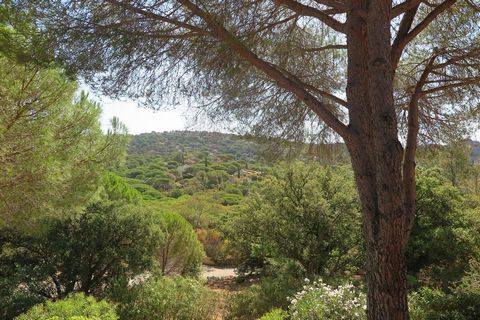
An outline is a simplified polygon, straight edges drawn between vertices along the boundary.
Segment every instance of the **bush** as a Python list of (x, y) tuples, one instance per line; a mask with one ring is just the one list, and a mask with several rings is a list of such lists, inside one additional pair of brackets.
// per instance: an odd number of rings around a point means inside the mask
[(291, 304), (289, 308), (289, 312), (292, 320), (306, 320), (329, 319), (340, 319), (359, 320), (366, 319), (366, 298), (364, 294), (357, 291), (353, 285), (349, 284), (340, 286), (335, 289), (319, 280), (310, 284), (307, 278), (306, 281), (307, 282), (302, 291), (298, 292), (291, 300)]
[(231, 319), (257, 319), (264, 314), (273, 308), (286, 308), (289, 304), (287, 297), (292, 295), (297, 291), (299, 286), (298, 279), (301, 272), (299, 265), (288, 261), (274, 265), (269, 265), (266, 276), (261, 279), (260, 283), (251, 286), (245, 290), (232, 297), (229, 302), (229, 315)]
[(226, 206), (230, 206), (239, 204), (242, 200), (242, 195), (238, 194), (225, 193), (222, 197), (222, 204)]
[(78, 293), (69, 296), (67, 299), (55, 301), (56, 302), (48, 301), (43, 304), (36, 305), (26, 313), (16, 318), (18, 320), (90, 320), (117, 320), (118, 317), (113, 306), (104, 300), (98, 302), (91, 296), (86, 296), (82, 293)]
[(453, 288), (452, 293), (446, 293), (438, 289), (427, 288), (423, 288), (416, 292), (410, 295), (410, 311), (412, 320), (473, 320), (480, 319), (480, 265), (476, 262), (471, 262), (471, 272), (464, 277), (457, 287)]
[(105, 200), (116, 201), (128, 203), (133, 203), (137, 204), (141, 201), (142, 196), (138, 190), (133, 187), (123, 178), (111, 172), (108, 172), (103, 175), (103, 189), (101, 189), (101, 197)]
[(200, 320), (211, 319), (215, 310), (215, 305), (216, 297), (198, 281), (194, 279), (177, 276), (172, 278), (166, 277), (152, 278), (141, 284), (135, 286), (128, 290), (124, 290), (119, 292), (114, 291), (113, 298), (118, 303), (117, 310), (122, 320), (136, 320), (153, 319), (176, 320)]
[[(139, 207), (106, 205), (98, 203), (89, 207), (77, 217), (64, 220), (56, 219), (47, 221), (44, 226), (46, 232), (36, 236), (29, 235), (12, 229), (0, 229), (0, 284), (4, 289), (0, 290), (0, 303), (4, 301), (8, 302), (7, 309), (12, 305), (14, 309), (23, 306), (15, 312), (24, 312), (26, 308), (42, 300), (46, 297), (55, 299), (63, 298), (74, 291), (81, 291), (87, 294), (102, 295), (113, 278), (143, 273), (153, 265), (154, 249), (154, 240), (151, 224), (145, 217), (145, 212)], [(8, 301), (13, 297), (19, 301)], [(33, 303), (28, 305), (28, 300)]]
[(202, 243), (207, 257), (211, 258), (216, 264), (222, 264), (228, 260), (226, 256), (227, 254), (225, 250), (223, 235), (221, 232), (215, 229), (197, 229), (196, 232), (198, 240)]
[(283, 310), (278, 308), (272, 310), (260, 318), (259, 320), (283, 320), (287, 318), (287, 313)]

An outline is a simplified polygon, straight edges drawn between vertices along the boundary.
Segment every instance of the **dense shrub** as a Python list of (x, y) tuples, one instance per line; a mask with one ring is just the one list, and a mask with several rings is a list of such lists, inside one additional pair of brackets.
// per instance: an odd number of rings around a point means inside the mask
[(269, 264), (264, 277), (258, 283), (251, 286), (230, 298), (229, 305), (230, 319), (240, 319), (251, 320), (256, 319), (273, 308), (287, 308), (289, 304), (288, 296), (294, 295), (301, 285), (299, 282), (299, 275), (302, 274), (301, 266), (290, 261), (281, 262)]
[(239, 194), (225, 193), (222, 197), (222, 204), (226, 206), (236, 205), (240, 203), (241, 202), (243, 197)]
[(435, 169), (420, 170), (417, 180), (417, 205), (415, 222), (407, 249), (407, 267), (410, 277), (411, 286), (416, 287), (425, 286), (438, 287), (447, 290), (453, 282), (460, 280), (468, 268), (468, 262), (477, 255), (480, 244), (480, 239), (479, 235), (480, 225), (479, 221), (470, 218), (466, 209), (465, 200), (460, 190), (453, 185)]
[(259, 320), (283, 320), (287, 318), (287, 313), (283, 310), (278, 308), (272, 310), (266, 314), (262, 316)]
[(470, 265), (470, 271), (467, 275), (463, 277), (460, 283), (448, 292), (437, 289), (429, 288), (425, 287), (410, 295), (410, 310), (412, 320), (475, 320), (480, 319), (480, 263), (477, 261), (472, 261)]
[(437, 289), (433, 289), (425, 287), (410, 296), (410, 311), (412, 320), (475, 320), (480, 319), (480, 292), (464, 292), (460, 291), (449, 294)]
[(297, 292), (291, 300), (291, 304), (289, 308), (289, 312), (292, 320), (306, 320), (329, 319), (340, 319), (359, 320), (366, 319), (366, 299), (365, 295), (357, 290), (353, 285), (349, 284), (334, 288), (324, 283), (320, 280), (314, 281), (311, 285), (306, 278), (306, 284), (300, 292)]
[(142, 196), (138, 190), (137, 190), (128, 183), (126, 179), (119, 176), (111, 172), (108, 172), (103, 175), (103, 187), (101, 190), (101, 196), (103, 199), (107, 199), (111, 201), (119, 201), (129, 203), (134, 203), (138, 204), (141, 200)]
[(164, 320), (200, 320), (211, 319), (215, 309), (215, 303), (216, 299), (215, 295), (206, 288), (197, 280), (178, 276), (173, 278), (167, 277), (155, 277), (150, 279), (127, 290), (114, 291), (113, 298), (118, 303), (117, 310), (121, 320), (126, 320), (163, 319)]
[(196, 232), (198, 240), (202, 243), (207, 257), (211, 259), (218, 265), (223, 265), (227, 264), (229, 260), (228, 243), (224, 239), (224, 235), (219, 231), (215, 229), (197, 229)]
[(98, 302), (91, 296), (86, 296), (82, 293), (76, 293), (63, 300), (59, 300), (54, 302), (50, 301), (35, 306), (26, 313), (16, 318), (16, 320), (117, 320), (118, 317), (113, 306), (104, 300)]
[[(2, 287), (0, 301), (8, 303), (6, 309), (13, 307), (12, 311), (2, 311), (6, 313), (23, 312), (26, 308), (46, 298), (62, 298), (74, 291), (81, 291), (89, 294), (102, 295), (112, 279), (123, 276), (129, 276), (142, 273), (153, 265), (154, 241), (150, 223), (144, 216), (144, 210), (138, 207), (106, 205), (98, 203), (89, 207), (77, 217), (64, 220), (50, 220), (43, 225), (46, 231), (38, 235), (29, 235), (13, 229), (0, 230), (0, 283)], [(12, 302), (12, 298), (20, 300)]]

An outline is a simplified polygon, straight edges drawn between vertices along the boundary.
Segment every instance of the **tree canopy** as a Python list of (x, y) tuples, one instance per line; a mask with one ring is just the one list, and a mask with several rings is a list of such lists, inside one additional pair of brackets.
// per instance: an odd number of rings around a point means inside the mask
[(248, 128), (257, 134), (309, 141), (325, 138), (343, 139), (350, 154), (362, 206), (365, 241), (367, 251), (368, 319), (408, 319), (405, 251), (414, 222), (416, 198), (415, 159), (418, 141), (440, 137), (445, 130), (457, 131), (466, 127), (479, 112), (480, 46), (478, 42), (480, 7), (471, 0), (436, 0), (432, 2), (417, 0), (381, 0), (335, 1), (328, 0), (200, 1), (193, 0), (85, 1), (51, 1), (19, 0), (10, 2), (33, 12), (38, 29), (54, 42), (57, 59), (111, 96), (128, 96), (150, 106), (167, 101), (175, 103), (188, 98), (214, 119), (235, 120), (240, 128)]
[(76, 96), (77, 84), (66, 77), (61, 70), (16, 62), (0, 53), (0, 68), (2, 75), (0, 82), (0, 109), (2, 114), (0, 122), (0, 161), (1, 165), (0, 186), (0, 211), (3, 222), (29, 220), (30, 224), (42, 215), (53, 215), (57, 210), (77, 208), (88, 200), (99, 185), (102, 170), (111, 165), (123, 155), (125, 142), (123, 129), (119, 123), (105, 136), (99, 126), (100, 109), (99, 105), (89, 100), (86, 94)]

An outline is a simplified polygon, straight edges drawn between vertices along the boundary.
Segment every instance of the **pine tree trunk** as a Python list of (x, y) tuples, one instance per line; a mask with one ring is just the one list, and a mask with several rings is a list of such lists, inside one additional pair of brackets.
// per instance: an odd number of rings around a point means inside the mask
[[(397, 123), (393, 97), (393, 72), (390, 62), (390, 11), (391, 1), (385, 0), (356, 1), (357, 9), (347, 15), (348, 76), (347, 93), (351, 136), (346, 142), (350, 154), (363, 210), (363, 227), (367, 252), (367, 319), (372, 320), (408, 320), (406, 280), (405, 245), (407, 243), (405, 193), (402, 181), (402, 165), (403, 149), (398, 139)], [(366, 12), (369, 19), (364, 19), (358, 12)]]
[[(391, 167), (388, 174), (384, 172), (381, 178), (372, 171), (365, 169), (369, 167), (367, 154), (372, 150), (365, 145), (364, 148), (350, 150), (363, 211), (363, 223), (367, 252), (367, 279), (368, 292), (367, 296), (368, 304), (367, 316), (369, 320), (392, 319), (404, 320), (408, 319), (405, 254), (404, 245), (404, 204), (402, 194), (394, 194), (393, 183), (398, 182), (400, 167)], [(375, 180), (391, 181), (391, 184), (377, 184)], [(394, 154), (398, 152), (394, 149), (390, 151)], [(378, 179), (373, 179), (376, 175)]]

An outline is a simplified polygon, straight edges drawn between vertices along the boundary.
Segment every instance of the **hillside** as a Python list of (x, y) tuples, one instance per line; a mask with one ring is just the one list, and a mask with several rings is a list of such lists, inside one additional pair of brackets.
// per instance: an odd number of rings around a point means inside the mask
[(256, 162), (261, 158), (259, 155), (264, 148), (259, 144), (245, 139), (240, 136), (229, 134), (206, 132), (176, 131), (159, 133), (157, 132), (145, 133), (133, 136), (128, 149), (128, 155), (137, 155), (137, 154), (158, 156), (165, 159), (174, 158), (182, 153), (186, 156), (195, 157), (195, 155), (204, 154), (217, 158), (221, 155), (231, 155), (234, 159), (252, 162)]
[(226, 194), (224, 203), (238, 203), (240, 195), (246, 194), (250, 182), (257, 179), (260, 174), (269, 170), (267, 161), (260, 155), (264, 147), (260, 144), (246, 140), (239, 136), (217, 133), (184, 131), (180, 132), (148, 133), (132, 136), (127, 152), (126, 166), (118, 172), (122, 176), (136, 189), (140, 192), (145, 200), (150, 200), (166, 198), (177, 198), (185, 194), (192, 195), (197, 192), (202, 191), (214, 190)]

